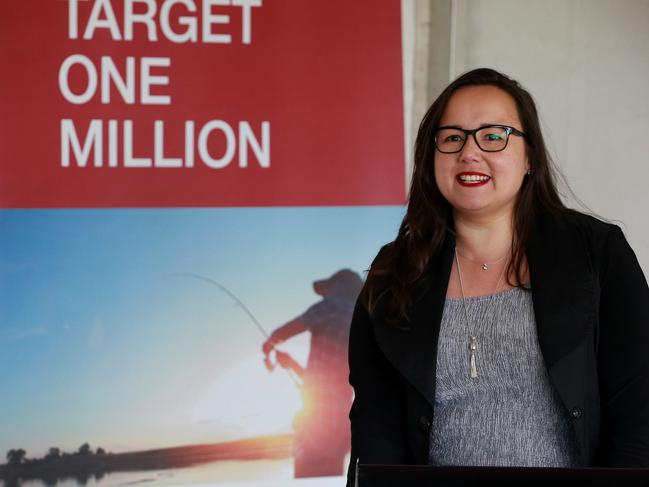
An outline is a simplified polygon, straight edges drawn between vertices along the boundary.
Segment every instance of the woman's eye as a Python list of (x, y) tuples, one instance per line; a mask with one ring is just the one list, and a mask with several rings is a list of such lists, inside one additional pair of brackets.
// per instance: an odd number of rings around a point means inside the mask
[(503, 133), (495, 133), (491, 132), (493, 133), (487, 133), (484, 138), (488, 141), (500, 141), (504, 139)]
[(462, 140), (462, 138), (460, 135), (454, 134), (455, 135), (450, 135), (445, 138), (445, 142), (458, 142)]

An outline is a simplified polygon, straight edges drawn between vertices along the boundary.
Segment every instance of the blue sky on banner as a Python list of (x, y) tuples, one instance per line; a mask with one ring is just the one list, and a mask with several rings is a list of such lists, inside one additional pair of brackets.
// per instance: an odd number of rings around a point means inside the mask
[[(78, 210), (1, 210), (0, 214), (0, 369), (4, 371), (0, 378), (0, 454), (17, 447), (26, 449), (29, 457), (41, 455), (54, 445), (70, 452), (86, 441), (114, 452), (230, 439), (288, 431), (300, 398), (294, 386), (281, 372), (268, 373), (263, 367), (260, 349), (264, 336), (226, 294), (200, 280), (172, 275), (193, 272), (219, 281), (239, 297), (269, 332), (318, 300), (310, 284), (346, 266), (360, 273), (367, 268), (380, 246), (394, 237), (403, 213), (402, 206), (371, 207)], [(304, 361), (309, 345), (304, 336), (286, 347)], [(247, 377), (250, 383), (242, 386), (240, 377)]]

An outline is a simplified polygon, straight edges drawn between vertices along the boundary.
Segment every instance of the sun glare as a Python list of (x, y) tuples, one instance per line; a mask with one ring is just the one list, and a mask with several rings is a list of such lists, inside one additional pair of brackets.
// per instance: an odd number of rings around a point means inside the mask
[(271, 372), (265, 369), (261, 355), (246, 356), (221, 373), (205, 390), (195, 405), (193, 412), (193, 422), (204, 424), (219, 439), (247, 438), (278, 433), (287, 433), (292, 431), (291, 423), (295, 414), (302, 406), (299, 390), (286, 371), (278, 368)]

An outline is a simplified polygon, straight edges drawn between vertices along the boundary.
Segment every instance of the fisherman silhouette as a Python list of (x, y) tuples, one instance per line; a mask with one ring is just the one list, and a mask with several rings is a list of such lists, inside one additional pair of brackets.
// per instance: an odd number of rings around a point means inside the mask
[[(297, 414), (293, 423), (295, 433), (293, 446), (295, 477), (308, 477), (342, 475), (345, 467), (344, 461), (350, 447), (350, 430), (348, 416), (353, 396), (352, 388), (348, 383), (348, 369), (347, 352), (349, 329), (356, 299), (364, 283), (358, 274), (347, 268), (334, 273), (330, 278), (313, 282), (313, 289), (323, 299), (310, 307), (301, 315), (274, 330), (262, 347), (267, 366), (272, 370), (271, 355), (273, 351), (278, 365), (294, 372), (301, 380), (303, 407)], [(311, 332), (310, 349), (306, 367), (302, 367), (289, 354), (275, 349), (277, 345), (296, 335), (306, 331)]]

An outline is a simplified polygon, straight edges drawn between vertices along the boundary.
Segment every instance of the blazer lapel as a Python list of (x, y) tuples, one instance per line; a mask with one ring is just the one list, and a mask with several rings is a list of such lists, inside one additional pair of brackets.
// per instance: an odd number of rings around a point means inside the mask
[(527, 251), (527, 255), (530, 272), (534, 310), (540, 347), (549, 371), (563, 357), (579, 345), (591, 326), (594, 316), (594, 279), (590, 262), (583, 236), (576, 225), (567, 224), (564, 218), (558, 215), (542, 214), (537, 217), (530, 236)]
[[(375, 335), (379, 346), (392, 365), (432, 404), (434, 400), (435, 386), (436, 355), (440, 326), (454, 253), (455, 241), (452, 234), (448, 233), (439, 256), (430, 261), (424, 277), (416, 287), (413, 294), (413, 303), (410, 309), (410, 321), (400, 328), (383, 322), (380, 318), (374, 320)], [(381, 313), (375, 314), (380, 317)]]

